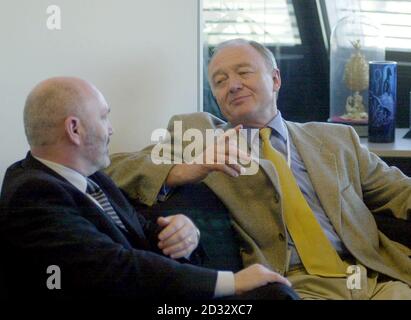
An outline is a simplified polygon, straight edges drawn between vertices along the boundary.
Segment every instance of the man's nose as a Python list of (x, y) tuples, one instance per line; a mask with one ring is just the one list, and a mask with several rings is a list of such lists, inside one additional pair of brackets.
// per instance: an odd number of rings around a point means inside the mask
[(237, 91), (243, 87), (243, 85), (241, 79), (238, 77), (232, 77), (231, 79), (230, 77), (229, 88), (231, 93), (233, 93)]

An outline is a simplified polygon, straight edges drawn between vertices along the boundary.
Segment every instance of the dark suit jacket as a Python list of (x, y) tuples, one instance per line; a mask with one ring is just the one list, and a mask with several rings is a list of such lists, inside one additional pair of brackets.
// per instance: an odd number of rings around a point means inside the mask
[[(25, 159), (14, 164), (6, 171), (1, 194), (0, 232), (2, 247), (2, 262), (5, 266), (8, 285), (11, 295), (22, 295), (56, 297), (81, 297), (112, 296), (150, 298), (211, 298), (214, 292), (217, 275), (215, 271), (177, 262), (153, 252), (156, 247), (155, 224), (148, 222), (132, 208), (121, 192), (107, 176), (99, 172), (90, 176), (105, 192), (128, 231), (124, 232), (90, 199), (57, 173), (45, 166), (28, 154)], [(49, 290), (46, 285), (49, 275), (46, 271), (49, 265), (57, 265), (61, 271), (61, 290)]]

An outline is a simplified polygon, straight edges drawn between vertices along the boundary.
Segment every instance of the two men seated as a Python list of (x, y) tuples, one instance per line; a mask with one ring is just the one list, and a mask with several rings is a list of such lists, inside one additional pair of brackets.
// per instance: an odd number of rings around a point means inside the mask
[[(256, 289), (275, 283), (290, 286), (304, 299), (411, 299), (411, 249), (389, 239), (377, 229), (373, 213), (384, 213), (408, 220), (411, 215), (411, 180), (395, 168), (389, 167), (379, 158), (360, 145), (358, 137), (351, 127), (319, 123), (298, 124), (284, 120), (277, 108), (277, 96), (281, 86), (281, 77), (272, 52), (255, 42), (238, 39), (222, 43), (216, 49), (208, 68), (210, 85), (227, 123), (206, 113), (175, 116), (170, 120), (169, 131), (173, 132), (174, 121), (181, 121), (184, 129), (223, 129), (223, 141), (228, 147), (222, 155), (212, 148), (205, 149), (201, 159), (223, 157), (223, 162), (190, 161), (177, 164), (155, 164), (151, 157), (152, 146), (134, 154), (113, 155), (109, 166), (108, 144), (113, 131), (108, 116), (110, 110), (101, 93), (91, 83), (75, 78), (55, 78), (44, 81), (34, 88), (27, 99), (24, 116), (26, 135), (31, 148), (27, 158), (9, 167), (4, 180), (1, 195), (1, 234), (10, 256), (10, 271), (25, 266), (25, 277), (20, 284), (49, 295), (57, 294), (45, 288), (47, 265), (58, 265), (65, 279), (61, 292), (69, 296), (88, 295), (124, 296), (128, 297), (213, 298), (249, 294), (248, 298), (275, 299), (275, 290), (256, 293)], [(212, 270), (189, 264), (200, 256), (198, 231), (191, 220), (182, 215), (161, 217), (155, 222), (146, 220), (130, 206), (114, 182), (130, 196), (148, 205), (154, 204), (162, 193), (170, 192), (178, 185), (203, 181), (226, 204), (242, 243), (242, 258), (245, 269), (236, 273)], [(347, 271), (354, 264), (360, 269), (361, 285), (353, 289), (347, 288)], [(229, 151), (234, 149), (234, 154), (243, 160), (258, 162), (256, 173), (249, 175), (239, 162), (232, 163)], [(245, 131), (246, 150), (237, 150), (229, 141), (229, 136), (234, 135), (239, 139)], [(114, 181), (98, 170), (105, 168)], [(259, 151), (257, 156), (248, 153), (250, 149)]]

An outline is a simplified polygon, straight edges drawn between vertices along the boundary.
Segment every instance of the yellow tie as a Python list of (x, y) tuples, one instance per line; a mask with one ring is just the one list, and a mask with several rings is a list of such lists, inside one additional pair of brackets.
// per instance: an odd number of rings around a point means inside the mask
[(283, 156), (272, 147), (270, 140), (271, 132), (271, 128), (263, 128), (259, 131), (263, 142), (262, 149), (264, 158), (271, 161), (274, 165), (278, 174), (282, 193), (282, 206), (286, 225), (295, 244), (298, 253), (306, 270), (309, 274), (327, 277), (345, 277), (347, 265), (341, 259), (329, 240), (324, 233), (319, 223), (304, 197), (294, 177)]

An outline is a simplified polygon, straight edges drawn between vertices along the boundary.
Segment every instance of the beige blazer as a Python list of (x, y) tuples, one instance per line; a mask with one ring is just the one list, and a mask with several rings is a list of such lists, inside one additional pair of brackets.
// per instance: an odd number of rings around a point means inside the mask
[[(411, 250), (389, 239), (378, 230), (372, 213), (391, 213), (399, 218), (409, 219), (411, 215), (411, 180), (394, 167), (389, 167), (375, 155), (360, 145), (359, 137), (350, 126), (320, 123), (309, 123), (303, 124), (287, 122), (289, 133), (305, 165), (315, 190), (325, 211), (339, 236), (347, 248), (358, 261), (369, 268), (411, 285)], [(245, 266), (258, 262), (263, 264), (282, 274), (287, 274), (287, 235), (282, 213), (281, 192), (276, 171), (271, 162), (261, 159), (258, 174), (233, 178), (219, 172), (212, 173), (204, 181), (223, 202), (232, 214), (233, 223), (243, 242), (241, 252)], [(112, 163), (107, 172), (117, 184), (133, 197), (148, 205), (153, 205), (172, 165), (154, 165), (150, 159), (151, 146), (139, 152), (116, 154), (112, 155)], [(175, 116), (170, 121), (168, 129), (172, 134), (174, 121), (179, 120), (183, 122), (183, 130), (190, 128), (206, 129), (217, 128), (228, 129), (230, 125), (206, 112)]]

